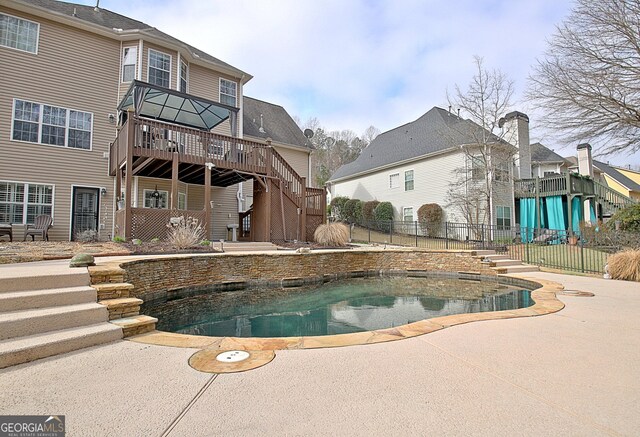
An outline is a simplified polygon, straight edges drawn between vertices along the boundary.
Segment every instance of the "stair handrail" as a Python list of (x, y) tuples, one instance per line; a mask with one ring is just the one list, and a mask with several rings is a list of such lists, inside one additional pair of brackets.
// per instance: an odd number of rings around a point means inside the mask
[(596, 197), (609, 203), (609, 204), (617, 209), (621, 209), (627, 206), (632, 205), (638, 203), (636, 200), (617, 191), (599, 182), (594, 180), (594, 189)]

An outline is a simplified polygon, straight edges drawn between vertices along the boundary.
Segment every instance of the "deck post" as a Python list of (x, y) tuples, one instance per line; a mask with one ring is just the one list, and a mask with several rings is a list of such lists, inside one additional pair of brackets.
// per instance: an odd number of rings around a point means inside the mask
[(308, 241), (306, 233), (307, 211), (307, 198), (306, 181), (306, 177), (302, 177), (301, 198), (301, 202), (300, 206), (301, 210), (300, 235), (302, 241)]
[(205, 221), (204, 226), (205, 234), (207, 239), (211, 239), (211, 231), (210, 227), (211, 215), (211, 169), (205, 165), (204, 168), (204, 201)]
[(170, 208), (172, 211), (178, 209), (178, 182), (179, 160), (179, 156), (178, 152), (173, 152), (172, 162), (171, 185), (171, 189)]
[(133, 198), (132, 193), (132, 183), (133, 149), (136, 138), (136, 119), (133, 115), (133, 111), (129, 111), (127, 127), (128, 130), (127, 137), (126, 162), (125, 167), (126, 174), (125, 179), (125, 196), (124, 237), (128, 242), (132, 236), (132, 214), (131, 207)]

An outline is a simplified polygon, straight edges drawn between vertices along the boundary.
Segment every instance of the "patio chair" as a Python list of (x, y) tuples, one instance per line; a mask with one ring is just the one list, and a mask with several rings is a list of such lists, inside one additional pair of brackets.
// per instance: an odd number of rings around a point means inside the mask
[(3, 236), (8, 236), (11, 242), (13, 241), (12, 238), (12, 227), (10, 224), (6, 225), (4, 224), (0, 224), (0, 237)]
[(24, 240), (26, 242), (27, 236), (31, 236), (33, 242), (35, 240), (35, 236), (38, 235), (42, 236), (42, 239), (48, 241), (48, 230), (52, 224), (52, 217), (48, 215), (40, 215), (36, 217), (33, 225), (29, 224), (26, 227), (24, 235)]

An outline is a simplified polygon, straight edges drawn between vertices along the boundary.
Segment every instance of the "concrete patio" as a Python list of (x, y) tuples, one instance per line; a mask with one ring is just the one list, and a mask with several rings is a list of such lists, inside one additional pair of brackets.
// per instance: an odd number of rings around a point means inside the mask
[(115, 436), (308, 435), (637, 435), (640, 425), (640, 366), (640, 284), (547, 273), (527, 273), (522, 276), (552, 280), (563, 284), (566, 289), (593, 292), (595, 297), (558, 296), (567, 306), (558, 313), (537, 317), (477, 322), (449, 328), (403, 341), (329, 349), (277, 351), (275, 359), (265, 366), (245, 373), (212, 375), (193, 370), (186, 362), (197, 349), (183, 349), (121, 341), (0, 370), (0, 414), (66, 414), (67, 435)]

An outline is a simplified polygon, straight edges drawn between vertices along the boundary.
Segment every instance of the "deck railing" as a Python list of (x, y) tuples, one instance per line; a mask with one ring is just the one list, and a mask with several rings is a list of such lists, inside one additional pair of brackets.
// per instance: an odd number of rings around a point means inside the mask
[(618, 210), (627, 206), (638, 203), (637, 201), (614, 190), (594, 180), (594, 188), (595, 194), (602, 202), (606, 213), (613, 213)]

